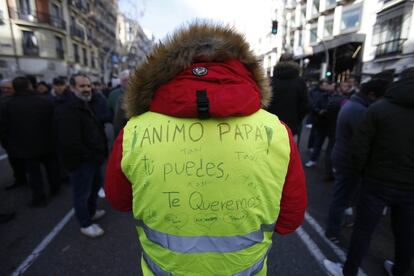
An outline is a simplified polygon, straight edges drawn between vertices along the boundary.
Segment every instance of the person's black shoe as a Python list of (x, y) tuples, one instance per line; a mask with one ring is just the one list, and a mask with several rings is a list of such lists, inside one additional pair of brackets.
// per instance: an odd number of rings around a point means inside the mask
[(334, 244), (337, 245), (339, 245), (340, 241), (340, 239), (338, 235), (333, 234), (326, 232), (325, 233), (325, 237)]
[(1, 213), (0, 216), (0, 224), (6, 223), (10, 221), (15, 218), (16, 214), (17, 213), (13, 212), (11, 213)]

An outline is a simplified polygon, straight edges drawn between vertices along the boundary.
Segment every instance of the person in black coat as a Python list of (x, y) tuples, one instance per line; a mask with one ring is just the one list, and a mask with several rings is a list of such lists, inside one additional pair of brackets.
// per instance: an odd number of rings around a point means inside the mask
[(292, 131), (292, 135), (299, 135), (302, 121), (308, 112), (309, 107), (306, 82), (299, 76), (299, 65), (292, 60), (287, 55), (282, 55), (281, 60), (274, 68), (273, 77), (271, 83), (273, 94), (272, 102), (268, 108), (268, 111), (278, 116), (280, 120), (287, 124)]
[(38, 207), (45, 206), (47, 202), (43, 187), (43, 178), (41, 172), (41, 164), (45, 166), (50, 187), (50, 193), (53, 195), (59, 191), (60, 185), (59, 169), (57, 166), (53, 136), (53, 118), (54, 106), (52, 101), (45, 97), (40, 96), (35, 93), (29, 80), (25, 77), (18, 77), (13, 80), (13, 86), (15, 93), (12, 98), (5, 103), (1, 110), (0, 136), (7, 144), (8, 153), (14, 158), (24, 159), (28, 176), (28, 181), (32, 189), (32, 207)]
[(335, 243), (339, 243), (342, 218), (346, 207), (348, 207), (354, 194), (359, 186), (359, 175), (353, 169), (353, 164), (351, 156), (352, 148), (352, 138), (354, 133), (367, 111), (370, 104), (383, 97), (389, 82), (385, 80), (375, 79), (362, 85), (361, 91), (352, 96), (344, 105), (339, 112), (336, 128), (335, 144), (332, 151), (331, 158), (334, 171), (335, 182), (333, 195), (329, 210), (325, 236)]
[[(10, 185), (5, 187), (5, 190), (11, 190), (20, 187), (27, 184), (26, 172), (25, 168), (25, 164), (24, 160), (10, 156), (10, 154), (8, 154), (8, 159), (11, 167), (13, 171), (14, 179), (14, 183)], [(1, 115), (1, 108), (6, 102), (12, 98), (14, 91), (12, 84), (12, 79), (5, 79), (0, 81), (0, 117)], [(7, 142), (6, 140), (2, 141), (0, 136), (0, 143), (3, 147), (7, 153), (8, 153)], [(6, 137), (3, 138), (6, 139)]]
[(325, 267), (334, 275), (333, 271), (339, 271), (346, 275), (356, 275), (363, 259), (369, 247), (372, 235), (380, 219), (385, 205), (391, 208), (391, 223), (394, 236), (395, 252), (395, 263), (388, 260), (384, 261), (384, 266), (389, 275), (414, 275), (414, 138), (414, 67), (403, 72), (400, 80), (391, 84), (386, 92), (383, 100), (378, 101), (370, 106), (362, 122), (354, 133), (352, 143), (352, 161), (357, 173), (362, 176), (361, 194), (357, 208), (357, 215), (345, 264), (342, 269), (341, 264), (336, 264), (325, 260)]
[(74, 96), (65, 98), (63, 102), (56, 107), (56, 120), (59, 149), (63, 157), (63, 161), (69, 171), (69, 179), (73, 189), (74, 204), (75, 214), (81, 227), (81, 232), (90, 237), (94, 237), (104, 234), (103, 230), (96, 224), (92, 224), (92, 220), (98, 219), (104, 215), (105, 211), (96, 209), (97, 194), (102, 182), (102, 177), (100, 168), (107, 155), (107, 143), (105, 133), (102, 125), (98, 118), (93, 111), (91, 105), (92, 94), (91, 83), (88, 77), (84, 75), (78, 74), (70, 77), (70, 88)]

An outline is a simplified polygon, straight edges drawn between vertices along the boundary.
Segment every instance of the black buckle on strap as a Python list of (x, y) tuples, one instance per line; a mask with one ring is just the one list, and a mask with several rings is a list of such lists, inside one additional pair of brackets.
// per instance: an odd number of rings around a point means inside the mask
[(202, 119), (206, 119), (210, 117), (209, 112), (209, 100), (207, 96), (207, 92), (204, 90), (197, 90), (197, 106), (198, 118)]

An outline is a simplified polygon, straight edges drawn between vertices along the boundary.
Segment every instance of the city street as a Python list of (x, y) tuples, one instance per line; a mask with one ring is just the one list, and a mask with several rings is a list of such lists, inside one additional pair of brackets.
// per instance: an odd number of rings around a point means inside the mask
[[(79, 232), (79, 227), (73, 216), (71, 188), (66, 182), (60, 194), (52, 199), (46, 208), (30, 209), (27, 204), (30, 200), (30, 191), (28, 186), (5, 192), (4, 187), (12, 183), (12, 174), (4, 150), (0, 149), (0, 212), (16, 211), (17, 215), (15, 219), (0, 226), (0, 264), (0, 275), (140, 275), (140, 249), (134, 229), (134, 222), (130, 213), (121, 213), (110, 208), (105, 200), (99, 200), (99, 205), (108, 211), (107, 215), (99, 222), (105, 231), (105, 236), (95, 239), (87, 238)], [(323, 229), (331, 194), (333, 182), (322, 182), (323, 172), (322, 159), (316, 168), (306, 169), (309, 203), (304, 224), (294, 233), (284, 237), (275, 235), (273, 247), (268, 258), (269, 269), (267, 275), (329, 275), (323, 268), (322, 262), (325, 257), (335, 261), (344, 260), (344, 249), (331, 244), (323, 236)], [(375, 233), (368, 256), (364, 260), (362, 275), (387, 276), (382, 266), (384, 258), (391, 258), (393, 254), (392, 236), (389, 224), (389, 216), (385, 216)], [(352, 228), (346, 228), (343, 233), (348, 242)], [(302, 150), (302, 160), (307, 161), (307, 153)], [(306, 143), (307, 129), (302, 140), (302, 144)]]

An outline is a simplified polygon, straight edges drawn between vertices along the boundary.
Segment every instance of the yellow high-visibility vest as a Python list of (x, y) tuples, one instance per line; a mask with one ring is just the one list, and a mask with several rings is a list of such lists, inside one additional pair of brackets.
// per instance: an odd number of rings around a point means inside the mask
[(249, 116), (200, 120), (196, 118), (178, 118), (150, 112), (131, 118), (124, 129), (123, 146), (122, 170), (132, 184), (133, 202), (133, 212), (141, 245), (143, 250), (142, 267), (144, 275), (266, 275), (266, 259), (271, 243), (274, 226), (279, 214), (281, 196), (288, 168), (290, 153), (289, 137), (285, 126), (281, 124), (277, 117), (262, 109)]

